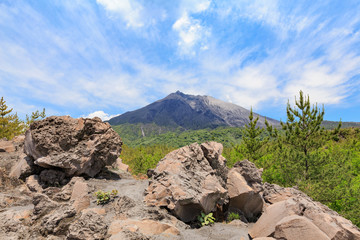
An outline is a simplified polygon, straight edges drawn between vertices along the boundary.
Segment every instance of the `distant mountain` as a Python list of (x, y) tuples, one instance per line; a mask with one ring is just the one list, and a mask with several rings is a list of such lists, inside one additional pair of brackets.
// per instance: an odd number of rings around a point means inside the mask
[[(219, 100), (209, 96), (200, 96), (188, 95), (179, 91), (170, 94), (166, 97), (140, 109), (133, 111), (127, 112), (119, 116), (113, 118), (108, 121), (111, 125), (118, 125), (126, 123), (136, 124), (139, 123), (146, 124), (153, 123), (159, 126), (173, 127), (174, 128), (181, 127), (185, 129), (194, 129), (215, 128), (221, 126), (241, 127), (249, 122), (248, 118), (250, 111), (237, 105)], [(265, 117), (258, 114), (254, 113), (254, 117), (259, 116), (258, 126), (264, 126)], [(279, 125), (279, 121), (267, 117), (268, 122), (273, 125)]]
[[(337, 127), (339, 123), (339, 121), (330, 121), (324, 120), (321, 125), (323, 127), (326, 129), (333, 129)], [(360, 128), (360, 122), (342, 122), (342, 128), (348, 128), (352, 127), (356, 128)]]

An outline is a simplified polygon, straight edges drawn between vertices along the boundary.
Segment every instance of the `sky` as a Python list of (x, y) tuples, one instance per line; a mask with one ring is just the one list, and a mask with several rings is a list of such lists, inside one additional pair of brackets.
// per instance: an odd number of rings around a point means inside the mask
[(309, 95), (311, 103), (325, 106), (325, 120), (360, 121), (360, 2), (356, 0), (291, 1), (283, 0), (95, 0), (0, 0), (0, 94), (21, 118), (33, 111), (45, 108), (47, 115), (69, 115), (73, 117), (99, 116), (104, 120), (127, 111), (135, 110), (162, 98), (178, 90), (187, 94), (207, 95), (248, 108), (252, 107), (255, 112), (276, 119), (286, 121), (286, 104), (294, 105), (294, 101), (300, 90)]

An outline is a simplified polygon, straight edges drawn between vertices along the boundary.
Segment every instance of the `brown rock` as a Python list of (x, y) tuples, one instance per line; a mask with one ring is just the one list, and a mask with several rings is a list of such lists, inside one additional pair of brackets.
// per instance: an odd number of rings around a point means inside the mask
[(109, 230), (109, 234), (114, 235), (115, 235), (122, 231), (127, 230), (133, 232), (139, 232), (144, 235), (146, 236), (161, 235), (178, 235), (180, 234), (179, 230), (175, 227), (169, 224), (156, 221), (152, 220), (136, 220), (128, 219), (126, 220), (119, 220), (115, 221), (110, 225)]
[(22, 154), (19, 161), (11, 168), (9, 176), (12, 177), (24, 180), (31, 175), (37, 172), (38, 172), (38, 167), (34, 165), (33, 161), (28, 157), (24, 154)]
[(295, 196), (300, 196), (306, 198), (307, 196), (303, 193), (300, 191), (293, 188), (284, 188), (274, 184), (265, 183), (263, 186), (264, 186), (263, 197), (265, 201), (271, 204), (282, 201), (286, 200)]
[(297, 203), (291, 199), (286, 201), (278, 202), (267, 207), (261, 216), (253, 226), (249, 229), (249, 235), (254, 238), (259, 237), (267, 237), (272, 235), (275, 231), (276, 223), (288, 216), (294, 215), (302, 210), (297, 210)]
[(260, 169), (260, 170), (256, 168), (255, 164), (247, 160), (244, 160), (239, 162), (235, 163), (233, 169), (234, 169), (244, 177), (248, 185), (252, 187), (256, 192), (259, 192), (263, 190), (262, 179), (261, 174), (262, 176), (262, 169)]
[(81, 212), (82, 210), (89, 207), (90, 205), (90, 198), (88, 195), (89, 189), (87, 183), (83, 180), (79, 180), (77, 181), (76, 181), (73, 187), (73, 189), (70, 200), (73, 201), (73, 204), (72, 204), (75, 209), (77, 213)]
[(129, 171), (129, 167), (128, 165), (123, 163), (121, 158), (117, 158), (116, 162), (113, 165), (113, 167), (123, 171), (127, 172)]
[(91, 211), (90, 212), (82, 213), (80, 217), (74, 222), (70, 225), (68, 232), (67, 239), (92, 240), (97, 239), (105, 239), (107, 235), (108, 226), (107, 225), (104, 221), (103, 217)]
[(227, 182), (228, 193), (230, 198), (230, 207), (234, 208), (239, 209), (243, 212), (246, 218), (250, 220), (255, 220), (255, 218), (261, 214), (263, 207), (263, 201), (261, 195), (253, 190), (247, 183), (244, 177), (240, 174), (236, 168), (234, 168), (229, 171)]
[(100, 215), (105, 215), (106, 213), (106, 209), (104, 208), (87, 208), (82, 210), (82, 214), (85, 214), (89, 212), (93, 212)]
[(276, 224), (275, 232), (274, 237), (278, 239), (295, 240), (301, 239), (314, 240), (330, 240), (330, 238), (323, 232), (313, 224), (310, 220), (305, 217), (295, 215), (289, 216), (284, 218)]
[(40, 172), (39, 178), (40, 182), (45, 186), (52, 186), (59, 187), (66, 184), (67, 182), (67, 180), (65, 176), (65, 173), (61, 171), (52, 169), (46, 169)]
[(26, 156), (23, 151), (23, 142), (19, 142), (15, 141), (16, 137), (14, 139), (10, 141), (4, 140), (0, 140), (0, 145), (3, 145), (2, 147), (0, 146), (0, 168), (4, 168), (7, 173), (11, 171), (11, 168), (13, 168), (15, 164), (19, 162), (25, 156)]
[(120, 154), (122, 142), (119, 136), (111, 127), (108, 123), (102, 122), (99, 118), (87, 119), (80, 118), (74, 119), (68, 116), (56, 117), (54, 116), (32, 123), (29, 130), (25, 133), (25, 145), (24, 149), (26, 154), (34, 159), (36, 164), (45, 168), (54, 168), (61, 169), (69, 176), (80, 175), (84, 174), (93, 177), (100, 172), (104, 166), (113, 164)]
[(37, 175), (33, 175), (29, 176), (26, 180), (26, 185), (29, 189), (30, 191), (35, 192), (41, 192), (43, 189), (39, 182), (39, 176)]
[[(222, 178), (216, 175), (216, 171), (212, 168), (209, 162), (205, 157), (202, 148), (196, 143), (193, 144), (176, 150), (166, 155), (158, 164), (153, 173), (153, 179), (150, 183), (146, 193), (145, 201), (150, 205), (161, 206), (166, 207), (172, 211), (175, 215), (183, 221), (188, 222), (194, 220), (199, 215), (201, 211), (208, 213), (215, 210), (217, 204), (222, 205), (226, 201), (227, 191), (221, 185)], [(215, 167), (220, 165), (213, 164)], [(214, 152), (219, 151), (214, 149)]]
[(46, 215), (41, 220), (40, 226), (38, 227), (38, 231), (43, 235), (48, 236), (46, 235), (52, 234), (56, 235), (64, 233), (69, 227), (72, 223), (70, 223), (70, 220), (74, 217), (76, 213), (75, 209), (71, 206), (64, 204), (66, 205), (62, 205)]
[(28, 235), (29, 229), (28, 225), (30, 221), (31, 207), (31, 205), (27, 205), (29, 206), (8, 209), (4, 212), (0, 212), (0, 239), (28, 239)]
[(333, 240), (350, 239), (357, 239), (355, 238), (354, 237), (354, 233), (352, 233), (352, 231), (345, 228), (341, 226), (341, 220), (337, 221), (335, 216), (332, 216), (326, 213), (322, 213), (316, 212), (305, 211), (305, 216), (312, 220), (313, 223), (321, 230), (331, 239)]
[(0, 152), (6, 152), (10, 153), (15, 152), (15, 147), (12, 141), (2, 140), (0, 140)]
[(261, 237), (257, 238), (252, 239), (254, 240), (277, 240), (275, 238), (271, 237)]
[(265, 183), (264, 188), (263, 196), (266, 202), (274, 204), (269, 206), (261, 217), (258, 222), (256, 222), (250, 232), (251, 236), (255, 237), (260, 236), (269, 236), (274, 231), (274, 223), (286, 217), (293, 215), (299, 215), (305, 217), (332, 240), (349, 239), (360, 239), (360, 230), (350, 222), (342, 217), (337, 213), (333, 211), (326, 206), (318, 202), (313, 201), (312, 199), (302, 192), (293, 188), (283, 188), (277, 185)]
[(35, 219), (39, 218), (47, 214), (51, 211), (59, 206), (59, 204), (53, 201), (47, 196), (44, 194), (38, 193), (34, 195), (33, 200), (34, 209), (33, 214), (35, 215)]
[(222, 186), (225, 187), (225, 184), (227, 179), (228, 169), (226, 166), (226, 159), (221, 155), (223, 150), (223, 145), (220, 143), (215, 142), (211, 141), (213, 142), (206, 142), (201, 144), (201, 149), (203, 150), (205, 158), (207, 159), (211, 167), (216, 171), (216, 175), (220, 177), (223, 181), (222, 182)]

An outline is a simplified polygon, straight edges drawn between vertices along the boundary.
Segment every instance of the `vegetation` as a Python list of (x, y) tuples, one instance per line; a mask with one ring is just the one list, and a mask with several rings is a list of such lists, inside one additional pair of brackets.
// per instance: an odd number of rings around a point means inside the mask
[[(243, 132), (241, 128), (231, 127), (219, 127), (215, 129), (187, 130), (179, 128), (159, 134), (155, 132), (161, 128), (154, 124), (142, 126), (141, 124), (123, 124), (125, 125), (113, 126), (113, 128), (122, 138), (125, 144), (132, 148), (143, 146), (166, 145), (170, 147), (177, 148), (188, 145), (195, 142), (202, 143), (206, 141), (216, 141), (221, 143), (225, 146), (230, 147), (240, 143)], [(142, 128), (146, 137), (142, 136)], [(165, 131), (163, 128), (161, 131)]]
[(107, 203), (118, 194), (118, 191), (114, 189), (110, 192), (105, 192), (101, 190), (98, 191), (93, 194), (97, 197), (97, 204), (100, 205), (100, 204), (102, 205)]
[(216, 220), (214, 216), (213, 218), (213, 213), (210, 213), (206, 215), (205, 213), (201, 212), (201, 213), (197, 218), (201, 225), (201, 226), (205, 226), (213, 224), (215, 221)]
[(242, 218), (240, 216), (239, 214), (234, 212), (230, 212), (227, 218), (227, 222), (230, 222), (234, 220), (238, 220)]
[(267, 140), (262, 135), (263, 131), (265, 130), (261, 128), (256, 126), (259, 119), (259, 117), (258, 117), (254, 120), (252, 108), (251, 109), (249, 116), (249, 123), (245, 125), (245, 127), (243, 131), (243, 135), (241, 144), (235, 146), (235, 150), (240, 153), (242, 153), (244, 157), (251, 161), (258, 160), (261, 156), (260, 150)]
[(148, 169), (155, 168), (159, 160), (161, 159), (168, 153), (175, 149), (175, 148), (164, 145), (145, 146), (141, 146), (133, 148), (131, 148), (127, 145), (123, 145), (121, 157), (124, 163), (128, 165), (132, 173), (136, 175), (141, 174), (146, 174)]
[(13, 137), (25, 132), (25, 130), (29, 127), (31, 123), (35, 121), (45, 117), (46, 116), (44, 108), (42, 112), (37, 111), (32, 113), (31, 116), (26, 115), (26, 121), (24, 121), (20, 120), (17, 114), (18, 113), (12, 113), (14, 109), (7, 107), (6, 102), (3, 97), (1, 97), (0, 102), (0, 138), (3, 138), (12, 139)]
[(125, 163), (129, 165), (134, 174), (145, 174), (148, 168), (154, 168), (159, 160), (172, 150), (194, 142), (202, 142), (210, 140), (221, 142), (224, 146), (223, 156), (227, 159), (227, 164), (230, 168), (238, 161), (248, 158), (254, 162), (258, 168), (263, 168), (263, 180), (270, 183), (274, 183), (286, 187), (296, 186), (315, 200), (322, 202), (348, 219), (358, 226), (360, 225), (360, 128), (349, 127), (345, 128), (339, 128), (346, 126), (356, 126), (349, 123), (333, 122), (323, 123), (324, 109), (311, 104), (309, 97), (300, 92), (299, 98), (295, 100), (295, 107), (287, 106), (287, 121), (282, 124), (282, 129), (277, 129), (267, 124), (267, 131), (257, 127), (257, 119), (249, 116), (250, 121), (244, 129), (224, 127), (215, 129), (208, 129), (192, 131), (177, 130), (157, 135), (153, 133), (152, 137), (145, 137), (135, 138), (135, 145), (130, 144), (124, 147), (122, 157)]
[[(264, 168), (263, 177), (264, 181), (272, 183), (276, 183), (283, 186), (297, 186), (303, 191), (316, 200), (322, 202), (352, 221), (356, 225), (360, 226), (360, 145), (359, 141), (360, 137), (360, 129), (340, 129), (341, 121), (335, 129), (325, 131), (321, 126), (322, 121), (324, 114), (324, 109), (320, 110), (316, 105), (311, 108), (309, 97), (305, 97), (301, 91), (299, 100), (295, 100), (296, 107), (292, 108), (288, 103), (287, 110), (287, 122), (282, 124), (282, 131), (278, 131), (268, 125), (269, 136), (269, 141), (263, 141), (261, 147), (257, 149), (259, 158), (252, 158), (253, 162), (260, 168)], [(246, 157), (246, 152), (250, 150), (246, 144), (242, 144), (241, 148), (238, 147), (234, 150), (245, 149), (234, 154), (234, 151), (223, 152), (231, 166), (238, 160)]]

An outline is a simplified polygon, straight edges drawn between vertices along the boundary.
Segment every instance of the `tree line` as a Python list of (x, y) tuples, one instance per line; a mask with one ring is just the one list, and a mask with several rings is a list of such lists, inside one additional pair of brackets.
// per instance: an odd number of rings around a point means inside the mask
[[(350, 220), (359, 227), (360, 224), (360, 128), (341, 129), (341, 121), (334, 129), (326, 130), (321, 126), (325, 112), (324, 107), (320, 108), (316, 105), (311, 105), (309, 96), (305, 96), (301, 90), (299, 99), (295, 99), (295, 106), (291, 107), (289, 101), (286, 108), (287, 116), (287, 122), (281, 122), (281, 128), (277, 129), (266, 123), (267, 129), (262, 129), (256, 126), (258, 118), (254, 119), (251, 112), (249, 118), (249, 123), (245, 126), (241, 143), (228, 152), (224, 153), (230, 167), (240, 159), (248, 159), (254, 162), (258, 168), (263, 168), (263, 180), (270, 183), (275, 183), (287, 187), (297, 187), (315, 200), (320, 201)], [(267, 133), (264, 138), (264, 132)]]
[(26, 119), (25, 120), (21, 120), (18, 116), (16, 112), (14, 113), (12, 108), (9, 108), (6, 104), (6, 102), (3, 97), (1, 97), (0, 102), (0, 138), (5, 138), (9, 140), (16, 136), (21, 134), (25, 132), (29, 127), (31, 123), (35, 121), (46, 117), (45, 108), (40, 112), (39, 110), (36, 111), (31, 113), (31, 115), (26, 115)]

